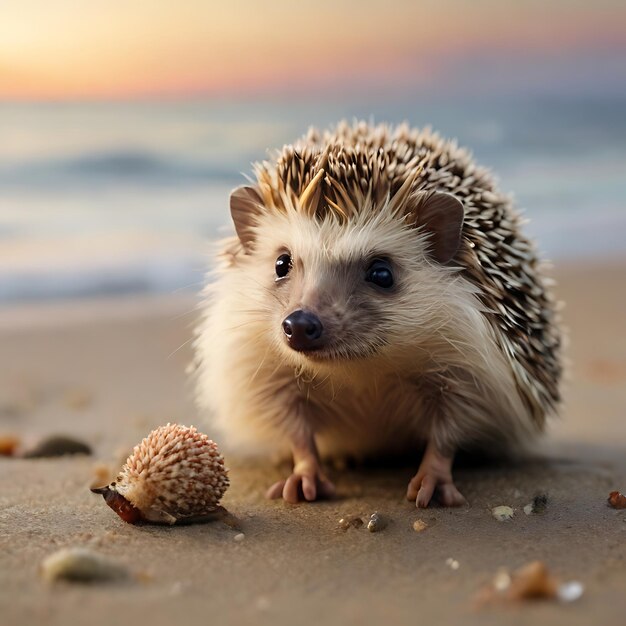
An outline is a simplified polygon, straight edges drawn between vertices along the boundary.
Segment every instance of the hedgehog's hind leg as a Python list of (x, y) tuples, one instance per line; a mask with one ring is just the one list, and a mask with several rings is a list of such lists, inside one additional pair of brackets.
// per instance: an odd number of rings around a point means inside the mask
[(453, 481), (452, 474), (453, 455), (443, 455), (437, 448), (432, 440), (428, 445), (417, 473), (409, 483), (407, 491), (407, 500), (415, 501), (417, 508), (426, 508), (434, 496), (443, 506), (461, 506), (467, 504), (466, 500), (456, 487)]

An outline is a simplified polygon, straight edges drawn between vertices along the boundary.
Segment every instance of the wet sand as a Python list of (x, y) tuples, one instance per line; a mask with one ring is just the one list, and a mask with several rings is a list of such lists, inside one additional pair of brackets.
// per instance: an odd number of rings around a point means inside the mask
[[(563, 316), (570, 328), (572, 365), (562, 420), (555, 421), (535, 457), (521, 464), (459, 468), (456, 473), (458, 485), (471, 504), (468, 508), (418, 510), (403, 498), (407, 482), (416, 466), (330, 470), (340, 495), (336, 501), (294, 506), (263, 500), (263, 491), (281, 472), (271, 465), (251, 466), (229, 458), (232, 485), (223, 503), (242, 520), (245, 539), (236, 543), (233, 530), (219, 524), (171, 528), (126, 526), (89, 488), (97, 461), (112, 463), (153, 428), (168, 421), (198, 424), (184, 370), (189, 360), (194, 301), (185, 296), (38, 306), (0, 311), (0, 434), (17, 434), (27, 445), (50, 433), (70, 434), (93, 445), (95, 456), (54, 459), (0, 459), (0, 612), (2, 624), (193, 624), (408, 623), (490, 623), (623, 624), (626, 611), (626, 511), (611, 510), (605, 500), (612, 489), (626, 490), (626, 336), (623, 325), (626, 296), (626, 265), (590, 268), (569, 266), (558, 273), (559, 295), (568, 303)], [(562, 580), (580, 580), (586, 588), (582, 599), (572, 604), (544, 601), (476, 609), (474, 598), (500, 567), (514, 568), (539, 558)], [(44, 584), (37, 571), (43, 557), (65, 546), (87, 546), (127, 564), (139, 577), (132, 582), (94, 585)], [(390, 521), (380, 534), (361, 529), (339, 530), (338, 519), (347, 515), (367, 517), (378, 510)], [(522, 509), (537, 493), (549, 494), (545, 513), (527, 516)], [(496, 522), (489, 510), (498, 504), (514, 507), (515, 517), (509, 522)], [(418, 534), (411, 525), (419, 517), (429, 526)], [(445, 562), (451, 558), (460, 563), (456, 571)]]

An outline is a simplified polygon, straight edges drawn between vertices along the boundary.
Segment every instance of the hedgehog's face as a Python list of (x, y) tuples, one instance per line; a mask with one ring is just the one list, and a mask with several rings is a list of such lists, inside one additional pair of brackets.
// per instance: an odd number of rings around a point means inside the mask
[(424, 235), (397, 219), (339, 225), (333, 220), (321, 221), (294, 214), (268, 217), (260, 227), (255, 251), (250, 255), (246, 270), (251, 281), (249, 289), (261, 298), (265, 330), (272, 344), (294, 364), (311, 367), (373, 357), (392, 358), (409, 343), (415, 345), (421, 334), (432, 331), (438, 325), (437, 294), (441, 293), (450, 270), (434, 263), (428, 257), (428, 244)]
[(277, 301), (281, 303), (281, 312), (275, 319), (278, 339), (288, 350), (315, 361), (334, 359), (351, 359), (372, 356), (384, 346), (387, 340), (384, 330), (388, 325), (386, 309), (393, 300), (398, 287), (394, 274), (396, 270), (394, 263), (388, 256), (372, 252), (362, 256), (354, 255), (341, 257), (318, 251), (305, 250), (295, 247), (281, 249), (274, 266), (274, 292)]
[[(450, 269), (433, 257), (441, 241), (433, 239), (432, 233), (384, 210), (355, 216), (352, 220), (342, 222), (329, 215), (323, 220), (292, 209), (284, 212), (266, 212), (254, 227), (253, 240), (242, 267), (249, 292), (263, 301), (256, 311), (257, 318), (262, 315), (267, 335), (280, 352), (296, 364), (308, 365), (369, 358), (374, 356), (391, 357), (408, 342), (415, 344), (420, 334), (437, 326), (437, 294), (442, 292), (444, 276), (450, 275)], [(443, 253), (450, 259), (457, 250), (462, 220), (462, 211), (457, 215), (452, 245), (443, 242)], [(243, 243), (242, 229), (237, 228)]]

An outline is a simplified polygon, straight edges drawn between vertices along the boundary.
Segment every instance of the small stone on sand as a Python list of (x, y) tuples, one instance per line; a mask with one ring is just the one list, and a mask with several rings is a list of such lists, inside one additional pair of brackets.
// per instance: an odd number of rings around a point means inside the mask
[(245, 534), (243, 533), (238, 533), (233, 538), (235, 542), (240, 542), (244, 541), (245, 537)]
[(578, 581), (570, 581), (560, 585), (557, 591), (557, 596), (560, 601), (566, 603), (573, 602), (579, 599), (584, 594), (584, 587), (582, 583)]
[(353, 528), (359, 528), (363, 526), (363, 521), (360, 517), (356, 516), (351, 516), (349, 517), (341, 518), (338, 523), (339, 527), (343, 530), (347, 530), (352, 527)]
[(73, 438), (65, 436), (51, 436), (42, 440), (33, 448), (25, 452), (23, 456), (26, 458), (47, 458), (78, 454), (92, 455), (91, 447), (83, 442)]
[(608, 502), (611, 507), (617, 509), (626, 509), (626, 497), (621, 493), (617, 491), (614, 491), (609, 494)]
[(386, 526), (386, 522), (382, 516), (378, 512), (374, 512), (370, 517), (370, 519), (367, 525), (367, 529), (372, 533), (382, 531)]
[(511, 520), (514, 516), (514, 512), (512, 508), (508, 506), (503, 505), (495, 507), (491, 510), (492, 515), (496, 520), (501, 522)]
[(84, 548), (79, 547), (62, 549), (46, 557), (41, 564), (41, 576), (48, 582), (63, 580), (86, 583), (91, 582), (104, 582), (124, 579), (129, 577), (128, 570), (122, 565), (108, 558)]
[(417, 519), (413, 522), (412, 526), (414, 531), (419, 533), (420, 532), (424, 531), (428, 526), (428, 524), (421, 519)]
[(512, 582), (508, 590), (508, 598), (512, 600), (517, 600), (541, 598), (554, 598), (557, 590), (557, 583), (543, 562), (539, 561), (534, 561), (520, 568), (513, 573)]
[(17, 449), (21, 441), (16, 437), (11, 435), (0, 435), (0, 456), (14, 456)]

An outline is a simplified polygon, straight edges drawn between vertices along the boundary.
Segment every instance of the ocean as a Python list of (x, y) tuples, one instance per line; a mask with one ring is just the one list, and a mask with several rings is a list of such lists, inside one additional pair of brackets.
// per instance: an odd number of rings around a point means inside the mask
[(282, 101), (210, 101), (103, 103), (0, 103), (0, 304), (123, 293), (165, 293), (199, 289), (210, 262), (211, 241), (229, 231), (228, 193), (250, 173), (250, 163), (265, 157), (267, 149), (293, 141), (311, 125), (325, 127), (342, 118), (428, 125), (470, 147), (478, 161), (494, 170), (504, 191), (512, 194), (528, 221), (528, 232), (537, 238), (542, 256), (555, 262), (611, 258), (626, 253), (626, 101), (609, 99), (539, 99), (467, 100), (459, 96), (441, 102), (413, 96), (387, 102)]

